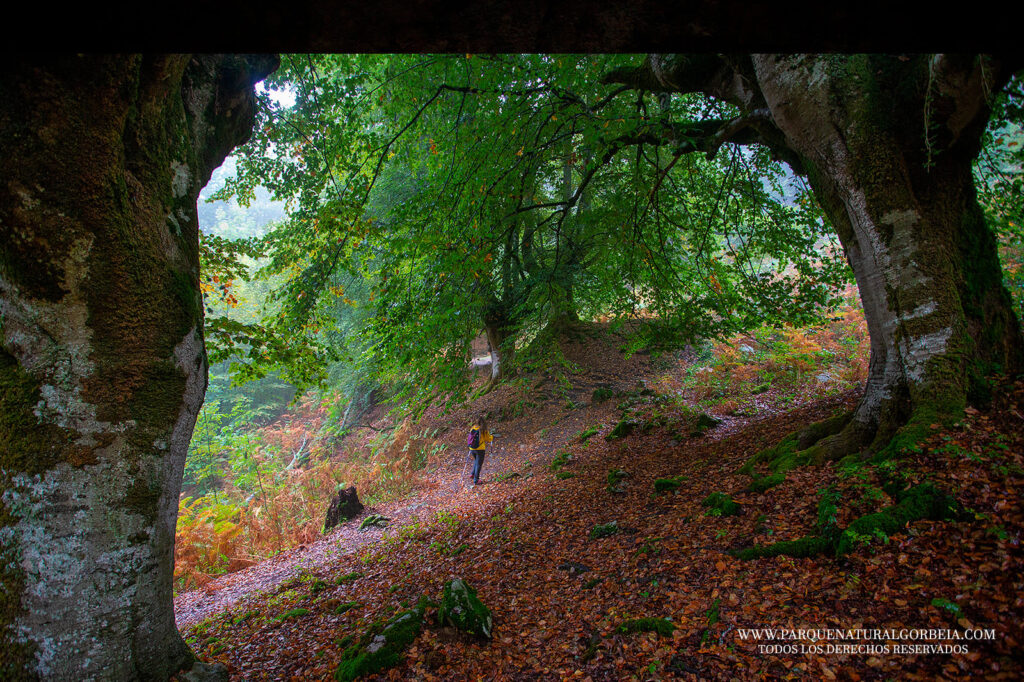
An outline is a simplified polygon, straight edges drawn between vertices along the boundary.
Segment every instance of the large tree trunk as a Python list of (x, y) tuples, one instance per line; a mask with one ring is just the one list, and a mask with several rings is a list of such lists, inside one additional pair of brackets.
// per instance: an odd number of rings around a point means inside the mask
[(75, 57), (6, 65), (0, 79), (0, 319), (0, 577), (0, 678), (166, 679), (194, 660), (175, 626), (172, 597), (174, 531), (185, 455), (207, 382), (198, 263), (197, 195), (226, 154), (250, 134), (254, 118), (253, 84), (276, 66), (276, 59), (209, 56)]
[(514, 333), (508, 310), (500, 303), (494, 302), (485, 311), (483, 316), (486, 336), (491, 358), (491, 375), (487, 385), (491, 387), (505, 379), (514, 357)]
[(804, 431), (797, 442), (800, 449), (815, 448), (809, 459), (834, 458), (861, 451), (898, 450), (926, 436), (930, 426), (958, 418), (968, 403), (984, 404), (989, 390), (986, 375), (998, 371), (1013, 373), (1024, 367), (1024, 346), (1008, 293), (1003, 286), (995, 239), (978, 205), (971, 171), (990, 112), (988, 100), (1008, 80), (1011, 67), (987, 56), (787, 55), (652, 55), (642, 68), (613, 70), (604, 80), (656, 91), (700, 92), (732, 102), (742, 113), (732, 120), (700, 122), (687, 130), (703, 139), (678, 145), (680, 150), (715, 153), (723, 142), (764, 144), (806, 177), (836, 230), (858, 284), (871, 339), (870, 373), (863, 397), (851, 418)]
[(861, 56), (825, 58), (754, 56), (756, 78), (775, 124), (799, 159), (819, 200), (834, 225), (856, 278), (871, 338), (870, 371), (864, 395), (845, 430), (821, 442), (828, 456), (842, 456), (865, 448), (876, 451), (892, 442), (894, 449), (917, 440), (933, 424), (959, 417), (967, 402), (984, 402), (987, 395), (986, 375), (994, 371), (1016, 371), (1022, 367), (1021, 331), (1002, 281), (995, 240), (976, 199), (971, 167), (989, 114), (985, 99), (995, 67), (990, 64), (988, 74), (978, 59), (939, 57), (906, 63), (890, 57)]

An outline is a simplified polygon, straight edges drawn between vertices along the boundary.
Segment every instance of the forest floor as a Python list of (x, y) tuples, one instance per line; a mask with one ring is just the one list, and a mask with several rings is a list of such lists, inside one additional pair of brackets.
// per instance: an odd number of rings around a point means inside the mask
[[(838, 526), (893, 504), (878, 467), (808, 466), (790, 470), (782, 483), (761, 492), (750, 491), (751, 478), (736, 472), (748, 458), (796, 429), (854, 406), (858, 392), (783, 399), (767, 390), (747, 416), (715, 414), (722, 422), (698, 435), (691, 407), (662, 399), (649, 387), (666, 368), (640, 353), (624, 361), (605, 341), (579, 337), (564, 353), (576, 369), (571, 382), (539, 376), (501, 388), (448, 415), (429, 409), (421, 421), (447, 430), (438, 437), (451, 447), (409, 498), (367, 508), (363, 515), (311, 543), (176, 597), (177, 624), (201, 659), (227, 664), (233, 680), (331, 679), (352, 636), (416, 603), (421, 594), (439, 602), (444, 583), (462, 577), (494, 614), (494, 638), (482, 642), (436, 623), (430, 608), (425, 626), (394, 667), (379, 674), (380, 679), (465, 680), (488, 679), (964, 679), (1019, 679), (1024, 607), (1024, 505), (1024, 382), (1003, 386), (989, 411), (969, 410), (958, 427), (936, 433), (923, 447), (898, 462), (908, 485), (926, 480), (951, 494), (970, 512), (959, 521), (914, 521), (890, 537), (865, 537), (849, 555), (737, 560), (728, 551), (806, 536), (815, 528), (820, 491), (830, 486), (838, 493)], [(480, 410), (489, 413), (496, 438), (487, 455), (481, 485), (472, 488), (465, 468), (464, 423)], [(711, 515), (702, 502), (715, 492), (729, 494), (740, 506), (738, 515)], [(754, 641), (750, 629), (818, 630), (799, 639)], [(621, 632), (622, 624), (636, 618), (669, 619), (664, 632)], [(629, 409), (640, 427), (624, 437), (607, 439)], [(868, 630), (855, 641), (824, 640), (823, 629)], [(390, 518), (387, 529), (356, 530), (370, 512)], [(658, 494), (654, 480), (671, 477), (679, 487)], [(614, 391), (615, 398), (598, 400), (594, 389)], [(609, 523), (606, 537), (595, 537), (594, 529)], [(608, 472), (624, 471), (613, 485)]]

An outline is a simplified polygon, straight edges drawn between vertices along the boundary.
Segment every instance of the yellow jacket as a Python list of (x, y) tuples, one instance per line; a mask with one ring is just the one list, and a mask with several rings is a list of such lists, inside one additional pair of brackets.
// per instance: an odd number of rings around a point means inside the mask
[[(469, 448), (473, 451), (481, 450), (485, 450), (487, 443), (493, 441), (493, 437), (487, 430), (482, 430), (480, 436), (479, 446), (475, 448)], [(479, 425), (475, 424), (470, 429), (480, 429)]]

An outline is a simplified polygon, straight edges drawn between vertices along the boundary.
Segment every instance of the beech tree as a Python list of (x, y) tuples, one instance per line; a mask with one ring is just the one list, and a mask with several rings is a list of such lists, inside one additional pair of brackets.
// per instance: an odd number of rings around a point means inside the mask
[(172, 600), (173, 544), (184, 459), (208, 381), (199, 275), (197, 196), (217, 165), (250, 134), (254, 118), (253, 85), (276, 66), (276, 57), (160, 55), (122, 57), (78, 55), (9, 62), (0, 74), (0, 342), (0, 676), (4, 679), (165, 679), (192, 664), (194, 657), (176, 629)]
[(933, 426), (958, 418), (967, 404), (985, 404), (990, 390), (988, 375), (1021, 371), (1024, 353), (1020, 326), (1003, 283), (994, 235), (978, 203), (972, 170), (994, 99), (1020, 62), (988, 55), (707, 55), (650, 55), (641, 67), (612, 70), (603, 81), (653, 92), (704, 94), (736, 106), (736, 115), (675, 128), (688, 136), (677, 144), (678, 153), (717, 149), (722, 143), (763, 145), (807, 179), (841, 242), (857, 282), (871, 338), (870, 374), (859, 406), (849, 415), (804, 430), (792, 444), (801, 460), (818, 461), (864, 451), (895, 450), (913, 444)]

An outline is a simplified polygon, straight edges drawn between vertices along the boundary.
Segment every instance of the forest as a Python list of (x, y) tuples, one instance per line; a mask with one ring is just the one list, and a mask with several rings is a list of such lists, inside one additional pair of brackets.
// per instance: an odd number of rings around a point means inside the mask
[(1024, 454), (1024, 63), (1001, 54), (417, 54), (67, 58), (0, 76), (0, 141), (8, 151), (0, 194), (0, 561), (0, 677), (14, 679), (1018, 679), (1020, 671)]

